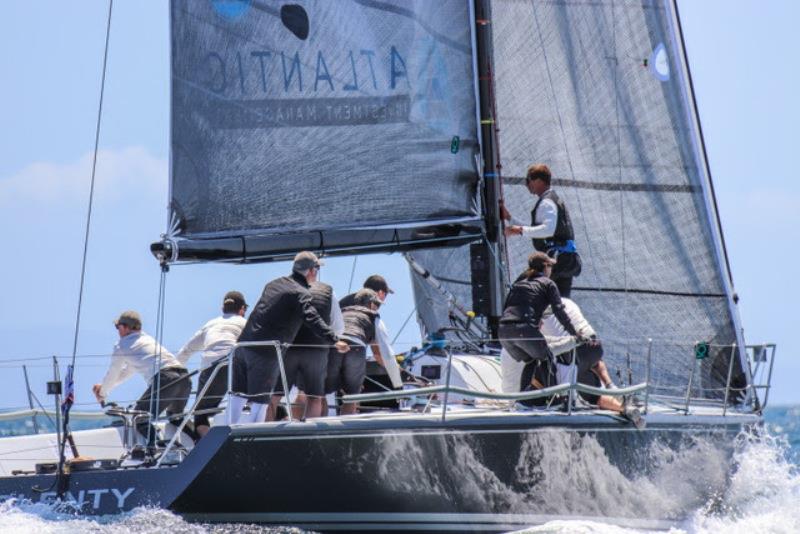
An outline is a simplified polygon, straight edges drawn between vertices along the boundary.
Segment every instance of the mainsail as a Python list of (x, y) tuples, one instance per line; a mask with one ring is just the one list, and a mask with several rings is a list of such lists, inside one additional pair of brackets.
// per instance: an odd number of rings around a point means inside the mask
[[(584, 268), (571, 294), (605, 342), (607, 362), (612, 369), (626, 369), (629, 360), (635, 379), (644, 380), (648, 339), (653, 339), (651, 382), (660, 393), (682, 395), (694, 368), (693, 396), (722, 397), (733, 355), (732, 382), (743, 386), (744, 373), (737, 341), (737, 318), (696, 117), (674, 4), (663, 0), (618, 1), (610, 0), (494, 0), (490, 3), (494, 96), (505, 205), (516, 219), (528, 225), (534, 200), (523, 182), (528, 164), (546, 162), (555, 173), (554, 187), (569, 207)], [(470, 299), (469, 253), (466, 246), (458, 249), (415, 253), (415, 257), (457, 295)], [(429, 332), (447, 323), (446, 311), (423, 281), (414, 281), (422, 323)], [(508, 276), (514, 277), (522, 271), (532, 247), (530, 240), (519, 237), (506, 241)], [(704, 355), (702, 344), (709, 344), (708, 356), (696, 367), (696, 357)]]
[(338, 253), (390, 250), (471, 241), (482, 229), (477, 190), (477, 121), (469, 2), (463, 1), (306, 0), (293, 3), (261, 0), (221, 1), (174, 0), (171, 4), (172, 86), (170, 210), (173, 234), (167, 242), (153, 245), (156, 252), (171, 252), (171, 260), (200, 259), (258, 260), (310, 250)]

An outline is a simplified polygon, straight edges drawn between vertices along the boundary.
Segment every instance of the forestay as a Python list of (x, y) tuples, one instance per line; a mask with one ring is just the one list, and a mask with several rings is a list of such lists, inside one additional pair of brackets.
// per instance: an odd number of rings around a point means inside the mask
[(285, 2), (176, 0), (171, 3), (172, 75), (171, 190), (170, 206), (181, 259), (264, 259), (306, 248), (332, 253), (403, 248), (472, 239), (482, 226), (476, 195), (477, 126), (469, 1), (464, 0), (428, 1), (389, 1), (355, 0)]
[[(699, 133), (696, 128), (680, 39), (671, 4), (663, 1), (495, 0), (491, 3), (492, 61), (505, 203), (516, 220), (529, 225), (534, 199), (523, 183), (528, 164), (546, 162), (554, 172), (554, 187), (569, 207), (584, 268), (571, 294), (605, 342), (606, 356), (612, 370), (625, 370), (630, 356), (634, 381), (643, 380), (647, 338), (654, 338), (652, 381), (661, 393), (683, 394), (695, 361), (695, 342), (709, 342), (713, 345), (694, 378), (694, 395), (722, 398), (727, 377), (731, 346), (736, 340), (735, 315)], [(461, 263), (469, 256), (464, 248), (454, 251), (431, 251), (421, 260), (435, 274), (457, 272), (461, 282), (469, 282), (469, 272), (447, 260), (454, 257)], [(508, 274), (513, 278), (522, 271), (533, 246), (529, 239), (508, 238)], [(431, 290), (417, 291), (423, 320), (442, 322), (442, 314), (424, 306)], [(734, 384), (743, 385), (743, 371), (737, 354), (732, 371)], [(448, 286), (464, 294), (464, 283)]]

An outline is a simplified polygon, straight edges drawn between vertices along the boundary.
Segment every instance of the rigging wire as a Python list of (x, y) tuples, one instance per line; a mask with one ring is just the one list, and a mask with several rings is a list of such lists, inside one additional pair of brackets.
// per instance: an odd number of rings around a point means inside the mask
[(357, 261), (358, 257), (356, 254), (353, 259), (353, 261), (348, 287), (347, 293), (349, 294), (351, 293), (354, 276), (356, 269)]
[(107, 67), (107, 63), (112, 15), (113, 5), (113, 0), (109, 0), (105, 41), (101, 77), (99, 101), (95, 133), (94, 147), (92, 164), (89, 197), (85, 230), (79, 290), (72, 352), (71, 365), (75, 365), (80, 326), (84, 290), (87, 259), (95, 185), (97, 158), (101, 125)]
[[(160, 377), (163, 349), (163, 339), (166, 289), (166, 276), (169, 270), (167, 263), (162, 263), (160, 275), (156, 325), (157, 357), (150, 392), (150, 404), (149, 409), (151, 416), (156, 413), (155, 417), (157, 418), (157, 409), (160, 405), (161, 397), (161, 382)], [(150, 445), (154, 428), (152, 421), (148, 428), (147, 443)]]
[(405, 319), (401, 327), (393, 339), (391, 343), (393, 346), (397, 340), (400, 336), (408, 324), (411, 318), (415, 313), (417, 311), (417, 307), (415, 306)]
[[(554, 85), (553, 78), (540, 23), (536, 8), (531, 3), (531, 9), (536, 26), (536, 32), (539, 38), (542, 49), (542, 56), (545, 63), (548, 84), (551, 90), (553, 97), (554, 106), (562, 139), (564, 143), (564, 148), (571, 178), (575, 180), (575, 174), (567, 140), (561, 108), (559, 108), (557, 94)], [(594, 258), (591, 242), (589, 229), (586, 223), (580, 195), (576, 195), (580, 215), (584, 228), (589, 256)], [(594, 262), (590, 262), (596, 278), (598, 277), (597, 269)]]
[[(101, 77), (100, 91), (93, 152), (90, 186), (82, 256), (80, 281), (71, 360), (71, 367), (74, 369), (76, 359), (83, 299), (91, 222), (96, 176), (97, 157), (98, 153), (107, 67), (107, 62), (113, 6), (113, 0), (109, 0)], [(57, 487), (58, 496), (61, 497), (63, 493), (65, 454), (66, 443), (70, 436), (68, 420), (68, 411), (70, 406), (66, 403), (63, 428), (59, 436), (59, 457), (57, 473), (50, 488)], [(35, 486), (34, 491), (42, 490)], [(56, 363), (56, 373), (58, 373), (58, 368)], [(55, 379), (60, 381), (60, 377)]]

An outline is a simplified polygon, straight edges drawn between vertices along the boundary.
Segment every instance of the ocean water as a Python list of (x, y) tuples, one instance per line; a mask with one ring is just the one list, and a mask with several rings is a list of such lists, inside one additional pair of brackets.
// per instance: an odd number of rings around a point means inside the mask
[[(767, 437), (756, 440), (743, 436), (735, 456), (736, 468), (725, 491), (710, 502), (697, 502), (688, 518), (675, 524), (667, 531), (671, 534), (697, 534), (726, 533), (739, 534), (782, 533), (791, 534), (800, 533), (800, 406), (770, 408), (765, 414)], [(139, 509), (125, 515), (82, 519), (58, 511), (47, 505), (8, 501), (0, 504), (0, 532), (13, 532), (41, 534), (83, 532), (102, 534), (143, 534), (166, 532), (173, 534), (227, 533), (246, 534), (265, 533), (276, 534), (303, 532), (292, 528), (267, 528), (254, 525), (212, 525), (192, 524), (169, 512), (155, 509)], [(628, 481), (608, 463), (593, 464), (594, 474), (610, 482), (605, 486), (607, 495), (596, 495), (596, 499), (608, 507), (641, 499), (635, 506), (647, 505), (648, 498), (661, 500), (657, 505), (669, 509), (671, 498), (675, 507), (685, 504), (693, 473), (699, 479), (696, 470), (703, 465), (694, 458), (679, 459), (674, 463), (680, 468), (667, 471), (655, 480)], [(519, 531), (529, 533), (594, 533), (627, 534), (647, 532), (606, 523), (576, 519), (554, 521)]]

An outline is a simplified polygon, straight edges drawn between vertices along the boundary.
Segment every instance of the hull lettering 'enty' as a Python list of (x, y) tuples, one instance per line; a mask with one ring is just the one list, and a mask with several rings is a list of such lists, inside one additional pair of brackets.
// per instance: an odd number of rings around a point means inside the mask
[[(93, 510), (99, 510), (108, 507), (109, 499), (116, 504), (117, 509), (124, 510), (126, 501), (135, 491), (135, 487), (130, 487), (125, 489), (109, 488), (103, 488), (87, 490), (81, 490), (75, 493), (68, 491), (64, 493), (64, 500), (77, 506), (84, 511), (90, 506)], [(46, 503), (54, 503), (57, 499), (57, 493), (54, 491), (42, 492), (37, 502)], [(14, 498), (25, 499), (24, 495), (4, 495), (0, 497), (0, 501), (10, 498)]]

